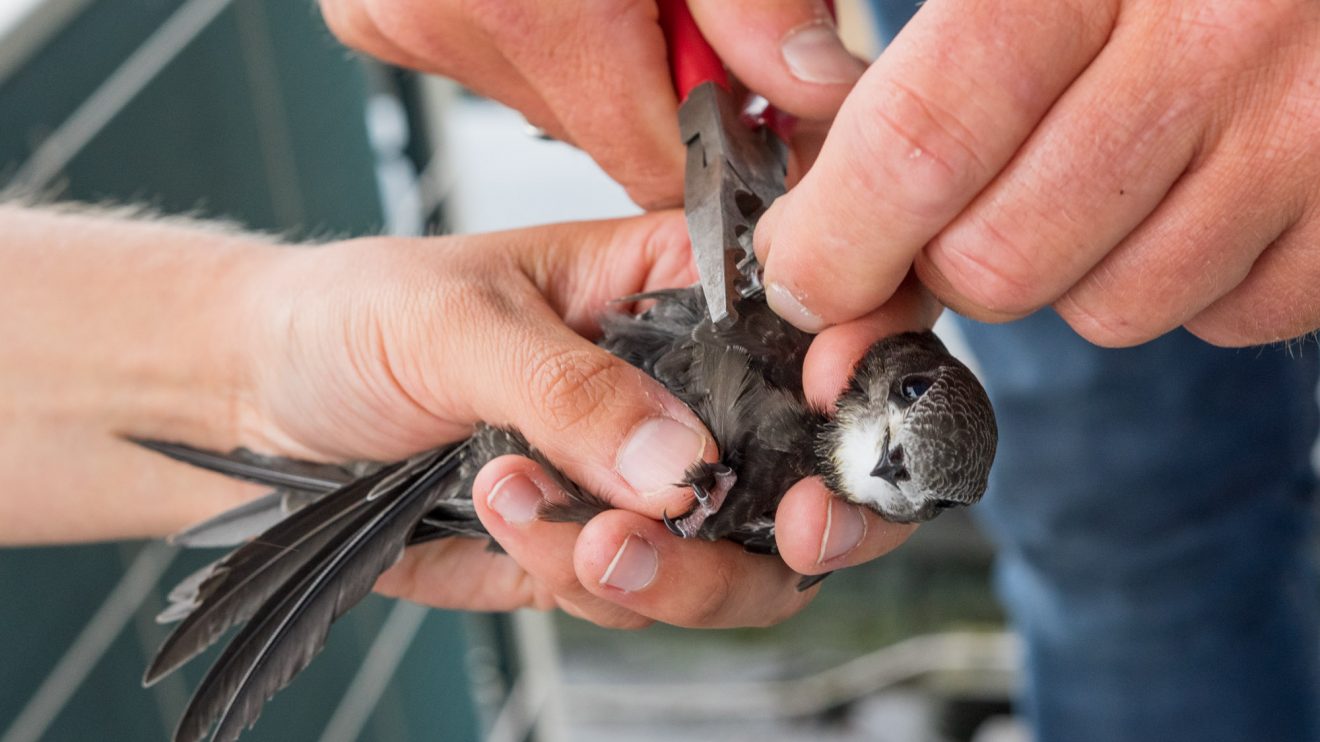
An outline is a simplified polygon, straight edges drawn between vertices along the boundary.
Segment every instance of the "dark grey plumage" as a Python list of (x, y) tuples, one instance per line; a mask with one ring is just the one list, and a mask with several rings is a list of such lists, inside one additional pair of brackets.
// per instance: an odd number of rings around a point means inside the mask
[[(948, 505), (973, 503), (983, 492), (994, 449), (995, 427), (988, 400), (973, 376), (929, 333), (910, 333), (877, 343), (860, 365), (834, 420), (807, 405), (802, 393), (802, 361), (811, 338), (774, 316), (759, 295), (738, 302), (739, 323), (724, 331), (710, 324), (699, 288), (645, 294), (656, 303), (642, 315), (607, 317), (601, 346), (659, 380), (697, 413), (718, 442), (722, 462), (695, 466), (687, 473), (695, 504), (690, 512), (665, 521), (676, 536), (732, 540), (757, 553), (775, 554), (774, 511), (789, 484), (819, 472), (837, 493), (895, 520), (926, 520)], [(368, 592), (377, 577), (400, 557), (405, 546), (451, 536), (486, 537), (471, 501), (471, 485), (482, 465), (500, 455), (515, 453), (533, 457), (569, 496), (543, 508), (546, 519), (585, 522), (609, 506), (565, 478), (516, 432), (479, 425), (469, 440), (391, 464), (318, 465), (241, 452), (218, 454), (171, 443), (139, 441), (152, 449), (191, 464), (276, 488), (276, 493), (236, 517), (222, 516), (188, 532), (187, 542), (205, 543), (245, 536), (251, 539), (173, 591), (164, 619), (182, 619), (148, 669), (144, 681), (151, 684), (208, 647), (229, 628), (246, 621), (196, 691), (174, 735), (177, 741), (202, 739), (214, 725), (214, 739), (232, 740), (255, 721), (265, 700), (289, 682), (323, 646), (330, 624)], [(238, 532), (263, 518), (282, 519), (259, 534)], [(859, 466), (884, 489), (858, 482)], [(311, 502), (284, 518), (291, 505)], [(907, 458), (894, 464), (894, 450)]]
[(858, 364), (847, 390), (839, 397), (836, 417), (826, 425), (817, 441), (820, 471), (831, 490), (856, 503), (869, 506), (893, 522), (915, 522), (928, 520), (949, 507), (973, 504), (984, 494), (997, 443), (997, 429), (990, 400), (972, 372), (949, 353), (941, 341), (931, 333), (904, 333), (877, 342)]

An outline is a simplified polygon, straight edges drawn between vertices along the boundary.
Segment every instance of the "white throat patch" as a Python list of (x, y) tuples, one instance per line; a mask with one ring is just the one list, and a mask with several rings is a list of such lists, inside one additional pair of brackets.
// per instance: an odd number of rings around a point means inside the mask
[(888, 419), (874, 418), (869, 420), (860, 420), (846, 426), (840, 432), (837, 449), (833, 452), (835, 466), (849, 499), (860, 504), (870, 505), (883, 512), (907, 512), (912, 507), (909, 501), (899, 489), (882, 479), (871, 474), (879, 461), (888, 432)]

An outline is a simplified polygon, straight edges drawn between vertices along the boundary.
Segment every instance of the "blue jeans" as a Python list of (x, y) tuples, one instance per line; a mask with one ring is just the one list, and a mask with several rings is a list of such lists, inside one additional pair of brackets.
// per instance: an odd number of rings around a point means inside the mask
[[(1320, 353), (1313, 343), (1291, 354), (1281, 349), (1217, 350), (1180, 331), (1135, 349), (1107, 350), (1088, 345), (1048, 310), (1003, 327), (961, 322), (999, 415), (1001, 444), (988, 496), (975, 510), (998, 547), (998, 590), (1027, 649), (1023, 710), (1041, 742), (1207, 742), (1306, 741), (1320, 740), (1320, 601), (1314, 557), (1312, 446), (1317, 436), (1316, 382), (1320, 374)], [(911, 13), (911, 2), (875, 2), (881, 29), (893, 33)]]
[(1298, 359), (1281, 350), (1217, 350), (1180, 331), (1132, 350), (1105, 350), (1088, 345), (1049, 311), (1003, 327), (960, 323), (981, 365), (1000, 419), (1001, 446), (988, 495), (976, 511), (998, 547), (997, 588), (1027, 649), (1024, 711), (1041, 741), (1204, 742), (1308, 741), (1320, 739), (1317, 715), (1320, 605), (1314, 564), (1311, 447), (1317, 433), (1315, 390), (1320, 366), (1314, 346)]

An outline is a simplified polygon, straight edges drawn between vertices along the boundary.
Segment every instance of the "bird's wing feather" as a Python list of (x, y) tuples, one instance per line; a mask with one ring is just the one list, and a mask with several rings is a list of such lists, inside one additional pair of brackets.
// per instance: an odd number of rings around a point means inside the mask
[(163, 643), (144, 675), (144, 684), (150, 685), (211, 645), (226, 629), (248, 618), (296, 571), (315, 556), (325, 545), (341, 535), (340, 523), (365, 505), (368, 493), (390, 469), (350, 484), (299, 511), (213, 565), (205, 579), (198, 581), (195, 574), (187, 582), (197, 582), (196, 593), (190, 600), (196, 607)]
[[(378, 576), (398, 560), (409, 533), (432, 505), (445, 480), (460, 466), (459, 446), (412, 459), (404, 465), (414, 475), (398, 478), (383, 470), (381, 480), (390, 482), (389, 492), (374, 488), (339, 529), (328, 529), (333, 537), (322, 540), (320, 548), (300, 561), (300, 567), (270, 595), (210, 669), (189, 704), (175, 734), (175, 742), (201, 740), (212, 725), (216, 723), (215, 740), (233, 740), (256, 720), (265, 701), (290, 681), (321, 650), (331, 623), (369, 592)], [(321, 503), (299, 512), (292, 520), (303, 516)]]
[(336, 490), (354, 479), (354, 474), (337, 465), (316, 463), (286, 458), (265, 456), (241, 449), (226, 453), (205, 450), (178, 443), (130, 437), (131, 442), (181, 462), (226, 475), (233, 478), (280, 488), (326, 493)]
[(169, 537), (168, 542), (173, 545), (194, 548), (234, 547), (271, 527), (286, 517), (290, 512), (287, 504), (290, 499), (288, 490), (277, 489), (264, 496), (222, 512), (215, 516)]

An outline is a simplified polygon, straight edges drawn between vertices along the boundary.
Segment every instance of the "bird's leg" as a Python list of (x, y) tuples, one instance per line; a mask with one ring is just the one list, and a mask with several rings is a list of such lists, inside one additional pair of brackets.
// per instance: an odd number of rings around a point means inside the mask
[(721, 463), (700, 462), (689, 469), (682, 485), (690, 487), (694, 495), (695, 506), (679, 518), (670, 518), (666, 513), (663, 517), (663, 522), (670, 531), (681, 538), (690, 538), (696, 536), (707, 518), (719, 511), (729, 491), (736, 482), (737, 477), (731, 468)]

